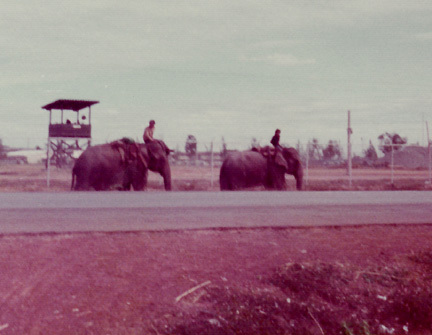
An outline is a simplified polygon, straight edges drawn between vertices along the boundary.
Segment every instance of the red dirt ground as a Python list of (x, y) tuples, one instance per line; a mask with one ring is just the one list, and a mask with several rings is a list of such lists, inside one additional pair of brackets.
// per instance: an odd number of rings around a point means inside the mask
[(20, 235), (5, 235), (0, 237), (0, 334), (367, 334), (432, 334), (432, 225), (392, 226), (386, 225), (331, 228), (309, 228), (175, 231), (164, 232)]
[[(432, 334), (432, 225), (403, 226), (387, 225), (329, 228), (245, 229), (126, 233), (15, 235), (0, 235), (0, 334), (288, 334), (339, 334), (356, 335), (379, 334)], [(51, 173), (51, 188), (46, 187), (46, 172), (42, 166), (0, 166), (0, 192), (64, 192), (70, 189), (70, 171), (54, 169)], [(353, 190), (431, 189), (426, 183), (427, 171), (395, 170), (395, 184), (391, 186), (389, 170), (353, 170)], [(173, 167), (174, 190), (217, 191), (217, 170), (213, 177), (215, 184), (211, 187), (211, 169), (196, 167)], [(345, 169), (312, 169), (305, 190), (347, 190), (348, 181)], [(148, 191), (159, 191), (162, 187), (161, 177), (151, 173)], [(290, 189), (294, 189), (294, 181), (288, 178)]]

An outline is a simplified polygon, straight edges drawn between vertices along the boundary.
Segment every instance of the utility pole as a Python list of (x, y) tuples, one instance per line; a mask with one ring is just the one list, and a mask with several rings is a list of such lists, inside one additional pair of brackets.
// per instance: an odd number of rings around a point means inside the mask
[(432, 155), (431, 150), (432, 140), (430, 139), (428, 123), (426, 120), (426, 129), (428, 148), (428, 164), (429, 178), (428, 183), (429, 187), (431, 186), (432, 178)]
[(351, 123), (350, 112), (348, 109), (348, 119), (347, 138), (347, 173), (349, 177), (349, 188), (353, 187), (352, 186), (352, 156), (351, 137), (352, 132)]
[(310, 144), (310, 140), (308, 140), (306, 150), (306, 181), (306, 187), (308, 187), (309, 177), (309, 158)]
[(213, 139), (211, 142), (211, 155), (210, 159), (211, 171), (211, 190), (213, 190), (214, 179), (213, 174), (214, 157), (213, 156)]
[[(424, 113), (422, 113), (422, 128), (421, 126), (422, 132), (422, 141), (421, 145), (423, 146), (425, 142), (424, 143), (425, 135), (425, 128), (423, 126), (424, 123), (426, 123), (426, 128), (428, 128), (427, 121), (425, 121)], [(429, 145), (429, 138), (427, 138), (428, 143)]]

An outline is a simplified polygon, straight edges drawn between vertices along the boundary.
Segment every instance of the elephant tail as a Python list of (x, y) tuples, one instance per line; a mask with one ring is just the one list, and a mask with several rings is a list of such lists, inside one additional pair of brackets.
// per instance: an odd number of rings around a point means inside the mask
[(220, 190), (230, 190), (232, 189), (231, 184), (230, 184), (225, 165), (223, 164), (220, 171), (219, 181), (220, 183)]
[(72, 171), (72, 177), (71, 186), (71, 190), (74, 190), (75, 183), (75, 179), (76, 175), (74, 169)]

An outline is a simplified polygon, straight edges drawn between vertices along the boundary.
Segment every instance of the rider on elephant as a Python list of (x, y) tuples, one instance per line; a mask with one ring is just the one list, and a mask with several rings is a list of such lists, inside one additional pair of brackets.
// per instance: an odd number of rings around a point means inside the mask
[(282, 148), (279, 143), (280, 139), (280, 135), (281, 131), (278, 129), (276, 129), (274, 136), (272, 138), (270, 143), (273, 145), (276, 150), (281, 150)]
[(144, 142), (147, 144), (151, 142), (155, 141), (153, 136), (154, 136), (155, 125), (155, 121), (150, 119), (149, 126), (145, 128), (144, 132), (143, 137)]
[[(144, 142), (149, 145), (149, 146), (148, 146), (151, 153), (152, 149), (156, 143), (160, 145), (166, 153), (168, 155), (171, 151), (165, 143), (161, 140), (154, 139), (155, 124), (155, 120), (150, 120), (149, 125), (149, 126), (145, 128), (144, 132), (143, 137)], [(153, 143), (150, 145), (149, 144)]]

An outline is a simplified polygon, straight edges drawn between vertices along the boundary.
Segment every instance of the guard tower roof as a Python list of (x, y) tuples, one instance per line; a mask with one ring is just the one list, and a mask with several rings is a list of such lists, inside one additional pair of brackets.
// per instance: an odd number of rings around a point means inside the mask
[(43, 109), (48, 110), (56, 109), (61, 110), (71, 110), (76, 112), (80, 111), (80, 110), (91, 106), (95, 104), (99, 103), (99, 101), (76, 100), (71, 100), (61, 99), (46, 105), (42, 107)]

